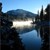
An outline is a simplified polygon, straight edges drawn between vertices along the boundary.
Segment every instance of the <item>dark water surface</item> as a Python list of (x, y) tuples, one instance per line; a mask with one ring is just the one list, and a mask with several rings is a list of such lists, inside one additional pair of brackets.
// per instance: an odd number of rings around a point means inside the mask
[(35, 24), (31, 24), (30, 26), (26, 26), (18, 27), (17, 30), (20, 34), (19, 35), (22, 40), (23, 43), (25, 47), (25, 50), (41, 50), (40, 47), (41, 49), (42, 45), (43, 42), (40, 36), (40, 31), (38, 27), (37, 29)]
[(22, 41), (25, 46), (26, 50), (40, 50), (42, 42), (41, 39), (40, 34), (38, 37), (37, 35), (37, 31), (36, 30), (32, 30), (32, 31), (25, 33), (21, 34), (23, 35), (20, 34), (20, 38), (22, 38)]

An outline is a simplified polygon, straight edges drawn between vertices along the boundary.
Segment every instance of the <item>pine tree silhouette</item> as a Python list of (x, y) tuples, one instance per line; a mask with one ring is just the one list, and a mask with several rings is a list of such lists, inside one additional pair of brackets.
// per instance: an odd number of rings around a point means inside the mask
[[(11, 50), (25, 50), (24, 45), (23, 45), (21, 40), (19, 36), (19, 32), (18, 34), (15, 28), (11, 28), (11, 22), (7, 21), (3, 21), (5, 20), (1, 21), (4, 22), (4, 25), (2, 25), (3, 27), (1, 29), (1, 50), (8, 50), (6, 49)], [(7, 23), (9, 24), (6, 24)]]
[[(9, 21), (7, 17), (9, 16), (7, 14), (2, 12), (2, 3), (0, 3), (0, 21), (1, 25), (0, 26), (1, 26), (0, 31), (1, 32), (0, 35), (0, 47), (1, 45), (0, 49), (3, 50), (25, 50), (24, 46), (21, 40), (23, 39), (20, 39), (19, 32), (18, 34), (15, 28), (11, 28), (11, 27), (13, 23), (10, 21)], [(5, 17), (6, 17), (6, 18), (5, 19)]]
[(41, 23), (43, 21), (43, 5), (40, 13), (40, 17)]
[(45, 23), (44, 24), (46, 25), (41, 26), (40, 34), (42, 39), (43, 39), (43, 42), (41, 50), (49, 50), (49, 46), (50, 48), (49, 43), (49, 35), (50, 37), (49, 32), (49, 18), (50, 10), (49, 12), (50, 8), (49, 10), (50, 5), (49, 4), (45, 10), (47, 14), (44, 14), (44, 15), (41, 13), (40, 17), (42, 17), (41, 20), (42, 23), (43, 21), (44, 23), (43, 18), (45, 21)]

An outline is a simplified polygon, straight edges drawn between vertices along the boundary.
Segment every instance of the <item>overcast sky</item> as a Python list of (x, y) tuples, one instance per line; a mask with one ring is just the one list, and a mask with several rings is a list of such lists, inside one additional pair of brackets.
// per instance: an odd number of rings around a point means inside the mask
[(2, 11), (5, 12), (9, 11), (10, 10), (22, 9), (35, 13), (37, 13), (38, 10), (40, 10), (42, 5), (44, 6), (44, 9), (50, 2), (50, 0), (0, 0), (0, 3), (1, 1), (3, 5), (1, 6), (3, 7)]

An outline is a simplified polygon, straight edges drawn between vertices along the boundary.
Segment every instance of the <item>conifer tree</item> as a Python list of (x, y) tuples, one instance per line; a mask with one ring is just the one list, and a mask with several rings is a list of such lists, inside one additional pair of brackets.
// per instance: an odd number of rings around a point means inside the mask
[(40, 13), (40, 17), (41, 23), (43, 21), (43, 5)]
[[(41, 50), (49, 50), (49, 46), (50, 48), (49, 43), (49, 35), (50, 37), (49, 32), (49, 11), (50, 13), (49, 8), (50, 6), (46, 6), (48, 7), (45, 9), (47, 14), (46, 13), (43, 17), (45, 16), (44, 20), (45, 18), (45, 24), (44, 22), (45, 25), (41, 27), (41, 30), (40, 35), (43, 37), (41, 37), (43, 40), (43, 42)], [(41, 14), (41, 16), (42, 16), (42, 15)], [(42, 22), (43, 22), (43, 21), (42, 20)], [(43, 35), (42, 36), (42, 34), (43, 34)]]
[[(24, 46), (19, 36), (19, 32), (18, 34), (15, 28), (11, 28), (11, 24), (10, 26), (11, 22), (10, 24), (9, 21), (7, 21), (3, 26), (1, 32), (1, 50), (8, 50), (6, 49), (11, 50), (24, 50)], [(7, 26), (6, 24), (8, 22)], [(4, 22), (3, 20), (2, 22)]]

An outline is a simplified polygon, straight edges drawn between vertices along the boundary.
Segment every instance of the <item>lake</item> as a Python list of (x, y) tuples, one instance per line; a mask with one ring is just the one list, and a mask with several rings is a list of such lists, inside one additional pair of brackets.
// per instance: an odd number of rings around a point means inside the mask
[[(36, 27), (36, 24), (31, 24), (31, 23), (28, 23), (28, 25), (26, 25), (27, 24), (27, 22), (26, 23), (24, 22), (19, 23), (19, 22), (14, 22), (15, 25), (14, 26), (15, 26), (15, 28), (17, 28), (17, 31), (18, 32), (21, 39), (22, 39), (23, 45), (25, 46), (25, 50), (40, 50), (42, 44), (42, 41), (40, 36), (40, 33), (39, 33), (40, 31), (38, 31), (38, 29), (35, 28)], [(17, 23), (18, 23), (18, 24)], [(19, 24), (19, 25), (18, 25)], [(25, 25), (24, 25), (25, 24)]]
[(26, 50), (40, 50), (42, 42), (41, 39), (40, 34), (38, 37), (37, 35), (37, 31), (36, 30), (32, 30), (32, 31), (25, 33), (19, 36), (22, 38), (22, 41), (25, 46)]

